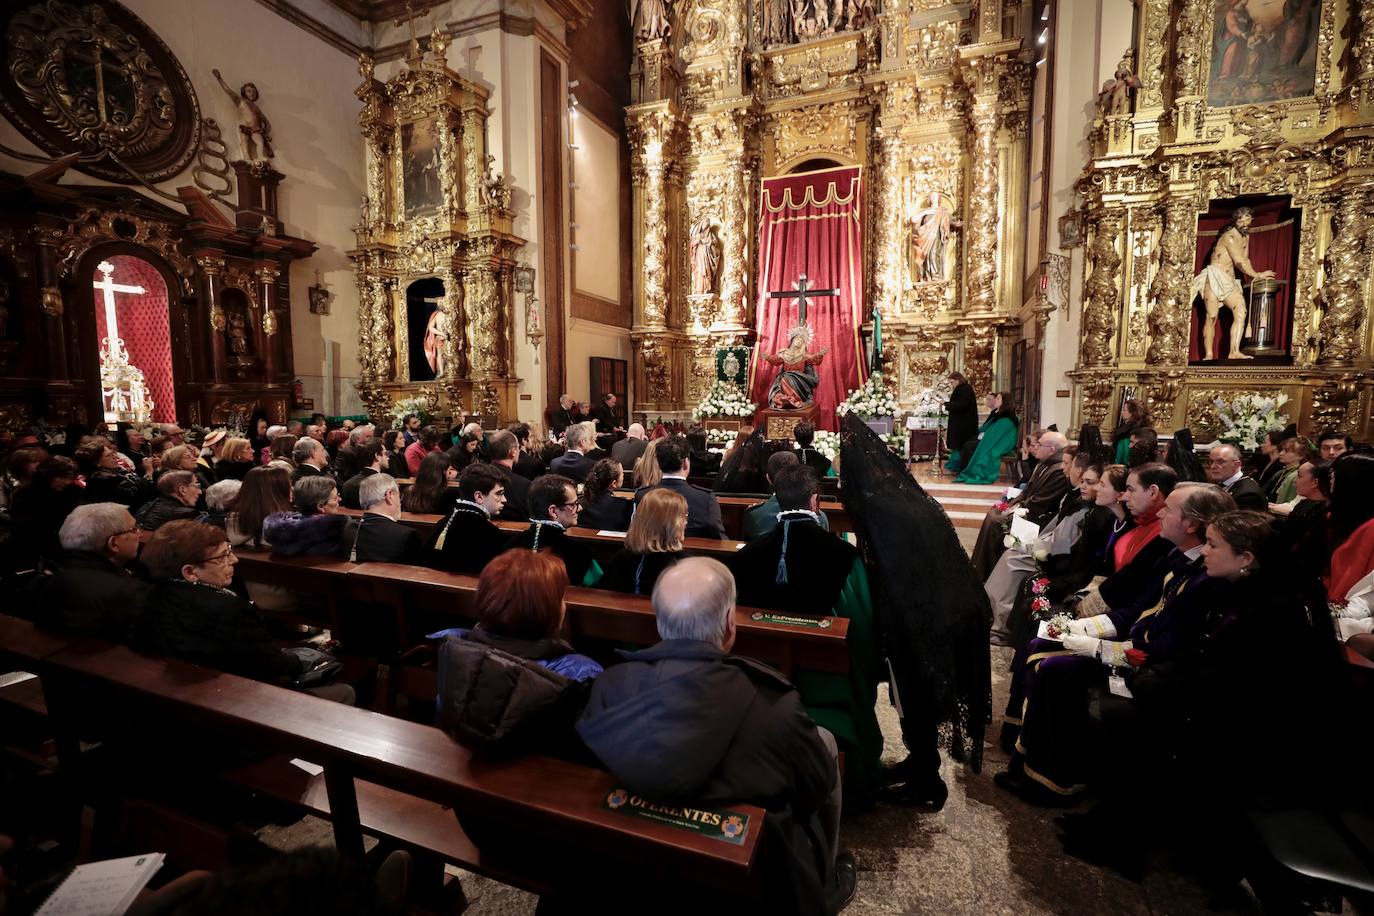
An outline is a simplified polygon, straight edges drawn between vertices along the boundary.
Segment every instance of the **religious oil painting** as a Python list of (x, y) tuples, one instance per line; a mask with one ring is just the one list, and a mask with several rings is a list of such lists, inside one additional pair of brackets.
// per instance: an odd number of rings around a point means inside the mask
[(1314, 91), (1322, 0), (1216, 0), (1208, 104), (1215, 106), (1233, 106), (1263, 103), (1310, 96)]
[(404, 213), (408, 218), (439, 208), (442, 203), (442, 191), (439, 172), (440, 162), (438, 145), (432, 120), (404, 123), (401, 129), (403, 176)]

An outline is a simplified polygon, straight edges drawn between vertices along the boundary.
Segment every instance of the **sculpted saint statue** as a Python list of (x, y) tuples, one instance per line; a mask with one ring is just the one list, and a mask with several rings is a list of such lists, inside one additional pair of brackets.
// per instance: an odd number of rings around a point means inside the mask
[(669, 13), (666, 0), (630, 0), (630, 21), (636, 40), (643, 41), (663, 40), (669, 36), (671, 29)]
[(445, 366), (444, 344), (450, 335), (448, 317), (442, 308), (437, 308), (430, 315), (426, 326), (423, 344), (424, 354), (428, 365), (436, 378), (442, 377)]
[(910, 270), (912, 283), (946, 280), (946, 243), (954, 223), (951, 209), (946, 205), (944, 196), (939, 192), (931, 192), (928, 206), (917, 211), (911, 219)]
[(762, 38), (765, 46), (770, 47), (785, 44), (789, 41), (789, 7), (788, 0), (763, 0), (762, 17)]
[(1251, 208), (1241, 207), (1234, 211), (1229, 222), (1219, 236), (1206, 265), (1194, 280), (1190, 302), (1201, 294), (1204, 300), (1205, 316), (1202, 328), (1202, 359), (1216, 359), (1216, 320), (1223, 305), (1232, 310), (1229, 359), (1250, 359), (1249, 355), (1241, 352), (1240, 343), (1246, 327), (1246, 305), (1241, 284), (1234, 275), (1237, 268), (1250, 279), (1266, 279), (1276, 276), (1273, 270), (1256, 272), (1248, 257), (1248, 232), (1253, 220)]
[(717, 292), (722, 252), (720, 240), (715, 226), (707, 218), (702, 218), (692, 227), (690, 246), (691, 274), (691, 294), (708, 294)]
[(790, 330), (788, 346), (776, 354), (763, 356), (764, 362), (782, 367), (767, 393), (769, 406), (774, 409), (804, 409), (813, 403), (816, 389), (819, 385), (819, 376), (815, 366), (821, 363), (831, 348), (827, 347), (815, 353), (808, 353), (806, 349), (808, 333), (804, 324)]
[[(238, 112), (241, 154), (245, 161), (256, 162), (274, 158), (274, 152), (271, 145), (271, 128), (270, 123), (257, 104), (259, 94), (256, 85), (250, 82), (243, 84), (239, 92), (235, 92), (223, 79), (219, 71), (215, 69), (211, 71), (224, 91), (234, 103)], [(262, 156), (259, 157), (255, 140), (255, 134), (262, 142)]]

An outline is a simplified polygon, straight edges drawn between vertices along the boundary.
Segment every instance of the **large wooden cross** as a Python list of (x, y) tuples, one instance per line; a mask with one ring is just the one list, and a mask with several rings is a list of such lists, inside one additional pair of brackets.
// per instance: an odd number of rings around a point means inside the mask
[(809, 284), (809, 280), (805, 274), (800, 274), (792, 290), (770, 291), (766, 297), (772, 299), (784, 299), (795, 298), (798, 302), (799, 322), (805, 325), (808, 302), (808, 298), (831, 297), (840, 296), (839, 288), (824, 290), (814, 289)]
[(115, 293), (124, 293), (141, 295), (146, 293), (145, 287), (113, 283), (112, 276), (115, 267), (107, 261), (102, 261), (97, 266), (97, 270), (103, 275), (101, 280), (93, 282), (94, 289), (103, 290), (107, 337), (110, 344), (110, 351), (113, 356), (123, 350), (123, 344), (118, 332)]

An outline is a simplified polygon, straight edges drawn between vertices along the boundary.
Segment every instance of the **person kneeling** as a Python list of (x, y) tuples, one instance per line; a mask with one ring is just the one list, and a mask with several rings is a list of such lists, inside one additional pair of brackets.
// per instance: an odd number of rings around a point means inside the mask
[(691, 556), (670, 567), (659, 578), (651, 598), (662, 642), (648, 649), (623, 653), (625, 660), (598, 677), (577, 730), (587, 747), (634, 793), (667, 804), (691, 802), (701, 805), (753, 803), (768, 807), (769, 848), (774, 851), (765, 880), (770, 908), (789, 913), (836, 913), (853, 898), (857, 874), (850, 854), (837, 854), (841, 793), (834, 738), (810, 720), (795, 689), (781, 674), (756, 661), (729, 654), (736, 637), (734, 580), (723, 563)]

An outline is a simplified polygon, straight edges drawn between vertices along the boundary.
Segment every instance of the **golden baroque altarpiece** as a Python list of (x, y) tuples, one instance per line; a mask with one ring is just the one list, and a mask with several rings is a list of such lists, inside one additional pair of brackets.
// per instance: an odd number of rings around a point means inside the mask
[[(981, 393), (994, 383), (1000, 342), (1014, 327), (1022, 278), (1025, 171), (1030, 82), (1029, 3), (1007, 0), (955, 3), (926, 0), (846, 3), (843, 23), (789, 22), (791, 4), (776, 0), (695, 0), (675, 6), (667, 34), (640, 33), (631, 78), (632, 103), (627, 112), (634, 200), (636, 412), (671, 417), (691, 409), (711, 386), (716, 348), (753, 343), (759, 192), (762, 178), (834, 164), (863, 166), (866, 219), (864, 248), (866, 299), (882, 312), (885, 371), (895, 377), (898, 399), (907, 406), (951, 369), (963, 368)], [(711, 289), (692, 288), (691, 230), (705, 221), (720, 241), (720, 262)]]
[[(1215, 8), (1214, 0), (1145, 0), (1140, 5), (1134, 57), (1139, 84), (1132, 111), (1098, 117), (1090, 134), (1091, 159), (1079, 183), (1086, 248), (1081, 347), (1073, 377), (1075, 423), (1114, 423), (1111, 413), (1128, 395), (1147, 399), (1155, 425), (1162, 431), (1189, 426), (1201, 442), (1219, 429), (1214, 400), (1245, 392), (1289, 396), (1287, 411), (1306, 433), (1332, 426), (1362, 438), (1370, 434), (1371, 383), (1370, 267), (1374, 257), (1374, 4), (1324, 0), (1315, 9), (1315, 84), (1311, 95), (1217, 108), (1209, 104)], [(1246, 197), (1288, 198), (1301, 215), (1293, 287), (1291, 365), (1187, 365), (1193, 304), (1190, 300), (1199, 220), (1213, 201)]]
[[(504, 177), (492, 174), (487, 149), (488, 89), (456, 74), (444, 64), (447, 36), (436, 30), (424, 55), (413, 38), (406, 64), (385, 84), (373, 76), (373, 60), (365, 54), (358, 64), (363, 81), (355, 93), (364, 105), (358, 119), (367, 146), (366, 189), (352, 257), (359, 291), (360, 395), (372, 417), (390, 417), (395, 400), (424, 395), (437, 411), (478, 413), (505, 421), (516, 417), (519, 379), (514, 376), (513, 319), (515, 251), (525, 243), (512, 232), (511, 190)], [(423, 381), (411, 379), (406, 288), (426, 277), (442, 280), (444, 292), (432, 327), (441, 353), (437, 378)]]

